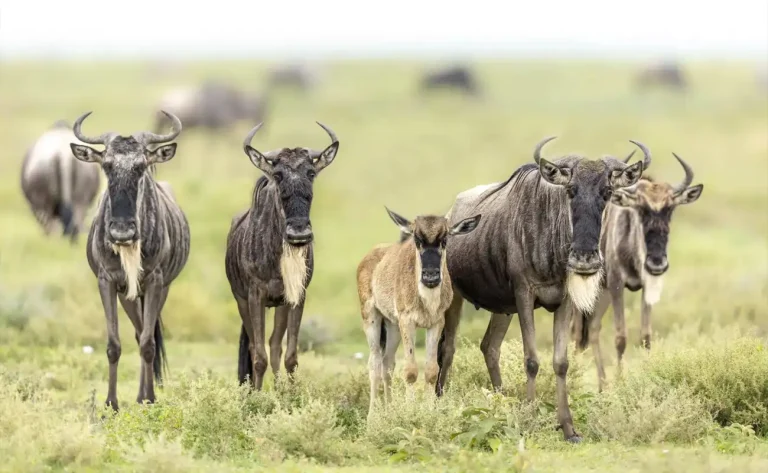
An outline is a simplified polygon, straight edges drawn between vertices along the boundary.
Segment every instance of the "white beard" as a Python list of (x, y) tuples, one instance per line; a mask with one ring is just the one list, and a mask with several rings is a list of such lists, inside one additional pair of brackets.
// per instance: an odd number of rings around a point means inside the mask
[(643, 294), (644, 302), (650, 306), (658, 303), (661, 297), (663, 288), (663, 275), (657, 276), (653, 276), (644, 271), (643, 278)]
[(603, 274), (603, 269), (594, 274), (589, 276), (582, 276), (569, 271), (568, 274), (567, 288), (568, 294), (576, 309), (583, 313), (591, 314), (600, 295), (602, 290), (601, 286)]
[(305, 289), (304, 285), (307, 273), (306, 257), (308, 249), (307, 246), (297, 247), (283, 242), (283, 249), (280, 261), (280, 270), (283, 281), (284, 291), (284, 299), (291, 306), (296, 307), (302, 299)]
[(126, 298), (133, 301), (138, 295), (139, 291), (139, 280), (143, 270), (141, 256), (141, 241), (139, 240), (129, 245), (112, 245), (113, 252), (119, 255), (122, 268), (125, 274), (125, 281), (127, 285)]

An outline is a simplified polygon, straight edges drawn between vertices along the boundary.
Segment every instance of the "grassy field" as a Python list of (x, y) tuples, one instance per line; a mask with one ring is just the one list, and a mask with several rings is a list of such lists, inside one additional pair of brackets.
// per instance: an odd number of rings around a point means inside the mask
[[(53, 122), (94, 110), (83, 131), (93, 135), (111, 129), (125, 134), (150, 127), (154, 104), (165, 89), (217, 76), (258, 92), (264, 82), (264, 64), (247, 62), (191, 64), (156, 78), (147, 64), (0, 63), (0, 228), (0, 471), (26, 471), (483, 471), (755, 472), (768, 470), (768, 97), (756, 89), (752, 65), (737, 63), (687, 63), (692, 86), (684, 95), (658, 91), (642, 95), (632, 90), (633, 63), (531, 62), (480, 63), (477, 70), (487, 94), (479, 103), (450, 94), (417, 97), (415, 85), (424, 64), (397, 62), (329, 64), (323, 85), (307, 97), (283, 91), (272, 97), (269, 120), (253, 144), (260, 149), (293, 146), (325, 147), (329, 139), (313, 121), (320, 120), (336, 130), (341, 144), (337, 159), (316, 181), (312, 217), (316, 240), (316, 272), (308, 293), (303, 340), (317, 340), (312, 350), (300, 354), (298, 381), (292, 385), (267, 378), (265, 392), (249, 394), (235, 384), (239, 318), (224, 272), (224, 248), (231, 217), (247, 206), (258, 173), (241, 150), (241, 139), (253, 123), (243, 123), (229, 136), (214, 137), (194, 130), (182, 133), (176, 159), (158, 168), (160, 179), (169, 180), (191, 224), (192, 250), (188, 265), (173, 286), (164, 312), (171, 375), (153, 407), (135, 405), (140, 361), (128, 318), (121, 314), (120, 415), (102, 410), (107, 388), (106, 329), (95, 280), (86, 263), (84, 237), (75, 248), (60, 238), (45, 239), (28, 209), (18, 183), (24, 150)], [(383, 206), (407, 216), (447, 211), (457, 193), (474, 185), (502, 180), (531, 158), (534, 144), (552, 133), (560, 137), (545, 151), (550, 157), (569, 152), (624, 156), (633, 149), (628, 139), (642, 140), (654, 153), (651, 175), (676, 183), (683, 177), (672, 151), (689, 161), (705, 188), (701, 200), (675, 211), (669, 247), (670, 270), (661, 303), (654, 309), (654, 349), (650, 355), (639, 348), (639, 298), (627, 296), (630, 339), (625, 377), (616, 378), (611, 315), (605, 318), (603, 337), (611, 386), (598, 395), (592, 353), (576, 354), (571, 348), (570, 393), (577, 429), (587, 440), (579, 446), (565, 444), (555, 426), (550, 314), (536, 312), (540, 352), (539, 400), (532, 405), (523, 401), (524, 378), (519, 329), (513, 322), (504, 349), (505, 396), (488, 393), (489, 381), (478, 345), (489, 314), (466, 307), (460, 331), (462, 340), (448, 394), (436, 403), (423, 393), (406, 400), (399, 382), (395, 407), (365, 425), (368, 400), (367, 349), (360, 322), (354, 275), (357, 263), (373, 245), (399, 237)]]

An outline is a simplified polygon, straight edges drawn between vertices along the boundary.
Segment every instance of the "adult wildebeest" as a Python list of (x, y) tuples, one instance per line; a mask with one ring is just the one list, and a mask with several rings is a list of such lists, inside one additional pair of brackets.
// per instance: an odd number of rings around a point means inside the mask
[(605, 374), (599, 341), (602, 318), (610, 303), (614, 306), (615, 344), (620, 365), (626, 345), (626, 333), (623, 294), (625, 287), (633, 292), (642, 289), (641, 323), (642, 343), (646, 348), (650, 348), (651, 332), (651, 308), (660, 299), (664, 275), (669, 267), (667, 256), (667, 248), (672, 214), (676, 207), (696, 201), (703, 191), (703, 183), (691, 187), (694, 175), (690, 165), (673, 153), (683, 168), (685, 176), (682, 182), (675, 186), (654, 180), (645, 174), (635, 186), (614, 190), (604, 220), (605, 229), (601, 237), (601, 250), (605, 256), (606, 277), (605, 288), (592, 311), (573, 318), (572, 334), (578, 346), (583, 350), (590, 343), (596, 360), (600, 390), (604, 388)]
[(410, 385), (416, 382), (418, 372), (415, 356), (415, 328), (427, 328), (426, 349), (425, 381), (430, 388), (434, 387), (438, 375), (437, 348), (444, 324), (444, 314), (453, 299), (453, 291), (447, 268), (444, 248), (449, 237), (468, 233), (475, 229), (480, 219), (480, 214), (467, 218), (449, 227), (447, 218), (440, 216), (417, 216), (413, 222), (387, 209), (390, 217), (401, 230), (401, 242), (393, 244), (378, 245), (365, 256), (357, 268), (357, 283), (364, 328), (370, 350), (369, 361), (370, 395), (369, 418), (373, 412), (379, 383), (383, 379), (386, 399), (390, 398), (391, 384), (391, 373), (395, 366), (395, 358), (401, 335), (406, 355), (405, 378)]
[(275, 67), (270, 71), (268, 79), (268, 88), (271, 90), (281, 87), (293, 87), (302, 91), (306, 92), (317, 84), (319, 79), (318, 71), (307, 64), (285, 64)]
[(554, 137), (539, 142), (534, 151), (534, 163), (519, 167), (505, 182), (476, 187), (458, 195), (449, 215), (450, 225), (479, 212), (484, 217), (475, 231), (459, 239), (449, 239), (447, 247), (447, 264), (454, 288), (454, 299), (446, 314), (446, 323), (439, 349), (440, 372), (436, 389), (440, 395), (454, 355), (456, 332), (464, 298), (475, 306), (490, 311), (492, 316), (481, 345), (494, 389), (501, 389), (499, 365), (500, 347), (514, 313), (518, 312), (524, 347), (528, 400), (535, 398), (535, 380), (539, 366), (535, 343), (533, 312), (539, 306), (554, 314), (554, 344), (553, 365), (556, 376), (558, 420), (568, 441), (581, 441), (574, 428), (567, 397), (566, 374), (568, 369), (567, 344), (569, 340), (568, 323), (572, 310), (590, 310), (599, 292), (603, 266), (599, 243), (603, 210), (613, 191), (635, 184), (651, 161), (650, 152), (642, 144), (632, 141), (645, 153), (644, 161), (629, 165), (609, 156), (595, 161), (576, 155), (568, 155), (552, 162), (540, 157), (541, 148)]
[(677, 90), (681, 90), (685, 89), (687, 85), (682, 68), (678, 63), (672, 62), (660, 62), (662, 63), (653, 64), (646, 67), (639, 72), (636, 77), (636, 83), (639, 89), (643, 90), (653, 85), (658, 85), (670, 87)]
[(242, 384), (250, 376), (253, 388), (261, 389), (264, 374), (267, 368), (267, 356), (264, 345), (266, 308), (275, 307), (273, 332), (270, 338), (270, 361), (274, 374), (278, 374), (282, 349), (282, 340), (287, 330), (286, 370), (291, 375), (298, 365), (297, 356), (297, 345), (307, 288), (311, 280), (314, 267), (310, 213), (315, 178), (322, 170), (333, 162), (338, 150), (339, 142), (334, 132), (328, 127), (318, 122), (331, 138), (332, 143), (322, 151), (302, 147), (284, 148), (263, 153), (256, 150), (250, 144), (261, 124), (253, 128), (246, 137), (243, 146), (245, 152), (255, 166), (265, 174), (256, 181), (250, 209), (234, 217), (228, 235), (225, 262), (226, 274), (242, 320), (238, 366), (238, 378)]
[(37, 140), (27, 152), (24, 158), (21, 171), (21, 188), (36, 220), (40, 223), (46, 235), (51, 233), (57, 221), (61, 223), (64, 235), (69, 235), (72, 243), (76, 242), (88, 209), (98, 193), (100, 182), (100, 174), (99, 169), (76, 160), (70, 148), (70, 143), (76, 139), (71, 128), (66, 122), (59, 120)]
[(117, 298), (133, 324), (142, 362), (138, 402), (155, 400), (153, 377), (160, 383), (165, 355), (161, 321), (161, 314), (171, 284), (185, 266), (190, 251), (190, 232), (186, 216), (176, 202), (168, 183), (155, 181), (152, 174), (156, 164), (167, 162), (175, 156), (177, 145), (170, 142), (179, 135), (183, 126), (177, 117), (167, 114), (174, 126), (170, 134), (160, 135), (150, 132), (140, 132), (126, 137), (110, 131), (94, 138), (81, 134), (81, 124), (92, 112), (88, 112), (77, 119), (74, 125), (74, 135), (84, 143), (105, 145), (102, 151), (73, 142), (70, 148), (77, 159), (90, 163), (99, 163), (107, 177), (107, 188), (101, 198), (98, 211), (90, 228), (86, 251), (88, 263), (98, 280), (99, 291), (107, 320), (109, 373), (109, 387), (106, 404), (118, 410), (116, 390), (118, 364), (121, 353), (117, 314)]
[(452, 88), (457, 89), (469, 95), (476, 96), (480, 93), (479, 86), (473, 73), (468, 66), (457, 65), (432, 71), (425, 74), (421, 81), (420, 88), (423, 93), (433, 89), (444, 88)]
[[(266, 112), (267, 102), (266, 94), (258, 96), (245, 93), (228, 84), (215, 81), (207, 81), (199, 87), (190, 87), (171, 90), (160, 99), (158, 110), (167, 110), (179, 117), (187, 131), (192, 128), (202, 128), (218, 132), (230, 129), (231, 126), (241, 120), (253, 120), (257, 122), (263, 121)], [(154, 131), (158, 133), (168, 125), (168, 120), (163, 113), (158, 112)]]

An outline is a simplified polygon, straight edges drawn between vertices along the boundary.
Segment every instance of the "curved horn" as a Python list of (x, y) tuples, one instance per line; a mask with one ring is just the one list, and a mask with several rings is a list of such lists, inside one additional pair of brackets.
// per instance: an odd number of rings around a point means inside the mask
[(264, 122), (262, 122), (258, 124), (253, 128), (252, 128), (246, 136), (243, 142), (243, 148), (247, 155), (247, 147), (251, 145), (251, 142), (253, 138), (258, 131), (262, 126)]
[(164, 143), (171, 141), (179, 135), (182, 129), (182, 123), (180, 119), (171, 113), (161, 110), (161, 111), (172, 123), (172, 131), (168, 134), (164, 135), (160, 135), (147, 131), (139, 133), (139, 137), (145, 145)]
[(338, 139), (336, 135), (333, 130), (329, 127), (318, 121), (316, 123), (322, 128), (326, 131), (326, 133), (330, 136), (332, 143), (337, 142), (338, 142)]
[(673, 155), (678, 161), (683, 168), (685, 172), (685, 176), (682, 182), (673, 188), (673, 192), (676, 194), (681, 192), (690, 186), (694, 178), (694, 174), (692, 168), (681, 158), (673, 152)]
[(73, 127), (73, 132), (77, 139), (85, 143), (92, 144), (97, 144), (106, 145), (111, 138), (115, 133), (107, 132), (97, 137), (89, 137), (82, 134), (81, 130), (81, 126), (83, 122), (93, 111), (89, 111), (75, 120)]
[(540, 153), (545, 144), (555, 139), (557, 137), (555, 136), (551, 136), (544, 139), (537, 144), (534, 150), (534, 155), (533, 157), (535, 162), (538, 164), (541, 158)]
[(628, 140), (637, 146), (642, 151), (644, 155), (643, 166), (643, 171), (647, 170), (650, 166), (651, 162), (651, 154), (647, 147), (641, 143), (633, 140)]
[(636, 150), (634, 150), (622, 161), (626, 164), (628, 163), (634, 154), (635, 154)]

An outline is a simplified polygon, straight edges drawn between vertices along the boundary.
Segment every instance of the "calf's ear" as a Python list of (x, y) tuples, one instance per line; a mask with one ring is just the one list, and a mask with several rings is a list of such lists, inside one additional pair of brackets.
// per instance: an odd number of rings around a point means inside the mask
[(703, 184), (698, 184), (698, 185), (689, 187), (679, 193), (674, 197), (674, 201), (675, 205), (679, 205), (688, 204), (695, 202), (700, 196), (703, 190)]
[(480, 214), (467, 218), (463, 220), (452, 226), (448, 233), (451, 235), (457, 235), (469, 233), (473, 231), (477, 226), (481, 218)]
[(412, 227), (412, 223), (407, 219), (385, 207), (390, 217), (393, 221), (400, 229), (404, 233), (409, 235), (413, 233)]

